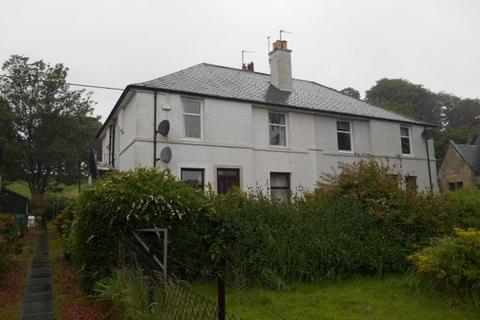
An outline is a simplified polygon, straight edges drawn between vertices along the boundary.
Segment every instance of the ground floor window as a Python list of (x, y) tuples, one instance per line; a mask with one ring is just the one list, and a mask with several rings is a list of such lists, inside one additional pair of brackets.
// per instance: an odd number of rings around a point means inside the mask
[(181, 171), (181, 180), (186, 183), (200, 190), (204, 190), (204, 169), (192, 168), (182, 168)]
[(287, 201), (290, 199), (290, 173), (270, 172), (270, 186), (271, 196), (272, 200)]
[(405, 185), (407, 190), (417, 191), (417, 177), (415, 176), (405, 176)]
[(236, 187), (240, 187), (240, 168), (217, 168), (217, 192), (220, 194), (224, 193), (228, 193), (232, 188)]
[(449, 185), (449, 190), (452, 191), (458, 190), (463, 188), (463, 181), (458, 181), (460, 182), (450, 182)]

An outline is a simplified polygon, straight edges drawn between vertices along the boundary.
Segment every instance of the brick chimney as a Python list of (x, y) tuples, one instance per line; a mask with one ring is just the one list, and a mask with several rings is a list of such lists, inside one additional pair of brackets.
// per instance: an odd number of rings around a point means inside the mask
[(287, 45), (287, 41), (283, 40), (278, 40), (273, 43), (273, 50), (269, 53), (269, 57), (271, 76), (271, 84), (280, 90), (290, 92), (292, 91), (293, 87), (291, 64), (291, 50), (288, 49)]
[(242, 66), (242, 70), (247, 71), (254, 72), (254, 62), (251, 62), (247, 64), (243, 64)]

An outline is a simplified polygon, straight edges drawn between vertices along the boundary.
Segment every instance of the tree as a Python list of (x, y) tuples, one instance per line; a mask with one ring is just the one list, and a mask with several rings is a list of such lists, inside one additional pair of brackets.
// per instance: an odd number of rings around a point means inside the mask
[(448, 147), (449, 141), (452, 141), (459, 144), (467, 144), (472, 135), (472, 130), (471, 126), (461, 126), (457, 127), (453, 126), (450, 126), (442, 130), (437, 130), (434, 141), (435, 145), (435, 153), (436, 159), (440, 160), (444, 157)]
[(17, 144), (15, 142), (16, 137), (12, 121), (13, 117), (13, 113), (8, 106), (6, 101), (0, 96), (0, 178), (0, 190), (1, 188), (1, 184), (9, 181), (15, 179), (15, 170), (13, 170), (14, 166), (14, 155), (18, 152), (17, 148)]
[(446, 120), (448, 125), (457, 127), (460, 126), (471, 125), (476, 116), (480, 116), (480, 99), (462, 99), (454, 95), (449, 94), (441, 92), (437, 95), (445, 109), (444, 111)]
[(420, 85), (412, 83), (403, 79), (385, 79), (378, 80), (374, 86), (366, 92), (366, 101), (373, 104), (393, 111), (402, 113), (423, 121), (436, 124), (441, 124), (441, 109), (442, 105), (436, 94)]
[(95, 133), (90, 125), (84, 126), (85, 122), (94, 122), (88, 116), (92, 111), (92, 102), (90, 95), (83, 90), (71, 90), (66, 81), (68, 69), (61, 64), (57, 64), (53, 66), (42, 61), (30, 62), (28, 57), (14, 55), (4, 62), (2, 69), (5, 75), (0, 78), (0, 93), (7, 104), (10, 116), (8, 121), (13, 130), (15, 146), (12, 150), (9, 157), (12, 161), (9, 169), (14, 171), (15, 178), (26, 181), (34, 199), (40, 198), (61, 179), (78, 172), (78, 166), (85, 158), (80, 155), (86, 152), (85, 148), (94, 138)]
[(354, 97), (352, 98), (360, 99), (360, 92), (357, 90), (351, 87), (348, 87), (341, 90), (339, 91), (342, 93), (349, 96)]

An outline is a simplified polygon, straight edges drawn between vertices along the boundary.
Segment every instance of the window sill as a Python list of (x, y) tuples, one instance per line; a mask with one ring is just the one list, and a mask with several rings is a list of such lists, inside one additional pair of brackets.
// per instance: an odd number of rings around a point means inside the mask
[(416, 156), (413, 154), (401, 154), (401, 157), (409, 158), (413, 158)]
[(280, 145), (269, 145), (269, 148), (273, 149), (286, 150), (290, 150), (291, 148), (287, 145), (284, 146)]
[(200, 142), (204, 142), (206, 141), (202, 138), (185, 137), (182, 137), (181, 140), (184, 141)]

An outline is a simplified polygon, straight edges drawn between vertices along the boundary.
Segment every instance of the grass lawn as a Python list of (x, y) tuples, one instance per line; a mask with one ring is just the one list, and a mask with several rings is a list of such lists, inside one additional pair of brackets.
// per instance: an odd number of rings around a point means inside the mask
[[(475, 311), (464, 305), (450, 305), (439, 298), (429, 297), (426, 293), (406, 287), (404, 278), (388, 278), (384, 279), (369, 278), (349, 280), (338, 284), (315, 285), (307, 284), (293, 285), (289, 290), (279, 291), (273, 291), (262, 289), (235, 289), (227, 290), (226, 302), (228, 312), (242, 319), (269, 320), (282, 319), (266, 309), (271, 309), (287, 319), (365, 319), (369, 320), (384, 319), (420, 319), (424, 320), (451, 319), (480, 319), (480, 311)], [(203, 296), (215, 300), (215, 285), (194, 285), (194, 289)]]
[[(7, 189), (11, 190), (30, 199), (31, 199), (31, 194), (27, 183), (23, 181), (16, 181), (7, 185)], [(66, 185), (61, 183), (57, 186), (61, 189), (59, 192), (53, 193), (60, 197), (65, 196), (74, 197), (79, 194), (78, 189), (78, 182), (70, 185)], [(81, 190), (83, 190), (88, 186), (87, 180), (83, 179), (81, 183)]]

